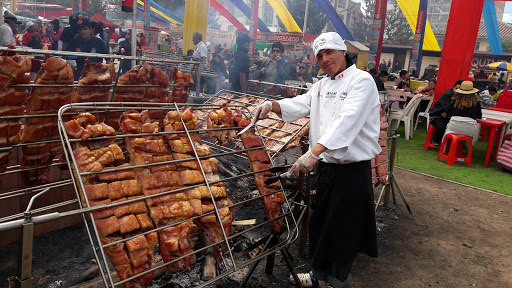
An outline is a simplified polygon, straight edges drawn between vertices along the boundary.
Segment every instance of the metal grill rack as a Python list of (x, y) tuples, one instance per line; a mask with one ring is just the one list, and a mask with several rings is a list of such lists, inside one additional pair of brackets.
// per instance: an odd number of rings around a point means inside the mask
[[(70, 188), (73, 183), (65, 163), (56, 159), (48, 166), (22, 169), (20, 165), (21, 157), (21, 148), (30, 145), (57, 143), (61, 142), (57, 135), (57, 139), (12, 145), (0, 148), (0, 152), (8, 150), (13, 150), (6, 172), (0, 174), (0, 204), (3, 208), (0, 217), (0, 222), (3, 246), (10, 243), (17, 238), (20, 238), (20, 243), (27, 248), (20, 253), (18, 261), (19, 265), (22, 269), (18, 275), (18, 280), (23, 286), (31, 282), (31, 266), (28, 260), (32, 258), (31, 244), (33, 236), (66, 227), (79, 222), (81, 212), (75, 195)], [(104, 58), (108, 61), (119, 60), (121, 63), (112, 83), (108, 85), (86, 85), (74, 83), (69, 85), (46, 84), (44, 85), (31, 83), (14, 85), (14, 87), (26, 87), (30, 88), (37, 87), (96, 87), (109, 89), (109, 100), (111, 101), (117, 87), (153, 87), (157, 85), (118, 85), (118, 80), (121, 75), (120, 70), (123, 61), (135, 60), (139, 62), (150, 63), (151, 65), (171, 69), (180, 65), (187, 65), (193, 73), (198, 69), (199, 63), (191, 61), (180, 61), (172, 59), (113, 55), (90, 53), (83, 53), (27, 49), (12, 49), (5, 47), (0, 47), (0, 51), (13, 52), (21, 56), (34, 56), (42, 60), (44, 55), (64, 59), (75, 57)], [(21, 173), (40, 168), (50, 168), (50, 182), (34, 185), (22, 185), (20, 177)], [(2, 120), (19, 120), (23, 122), (28, 119), (36, 119), (40, 117), (55, 117), (57, 122), (58, 113), (47, 114), (12, 116), (2, 116)], [(31, 208), (25, 212), (26, 206), (34, 195), (43, 191), (46, 192), (35, 201)], [(22, 226), (26, 227), (20, 233), (14, 229)], [(77, 113), (67, 113), (63, 115), (70, 117)], [(176, 86), (185, 86), (172, 84), (167, 88), (171, 89)]]
[[(198, 62), (184, 61), (180, 61), (172, 59), (131, 57), (114, 55), (108, 55), (92, 53), (83, 53), (41, 50), (31, 49), (11, 49), (4, 47), (0, 47), (0, 51), (8, 51), (17, 53), (19, 55), (44, 55), (62, 57), (67, 57), (71, 56), (80, 57), (103, 58), (108, 60), (117, 59), (121, 61), (135, 60), (171, 68), (181, 65), (189, 65), (193, 72), (197, 70)], [(0, 194), (0, 201), (18, 197), (27, 196), (47, 188), (66, 187), (72, 183), (68, 174), (63, 172), (59, 180), (39, 185), (28, 187), (23, 187), (19, 182), (4, 188)], [(23, 84), (15, 85), (15, 87), (110, 87), (110, 94), (109, 99), (112, 100), (116, 87), (153, 87), (157, 85), (118, 85), (118, 80), (121, 74), (119, 70), (111, 85), (85, 85), (76, 83), (71, 85), (42, 84)], [(6, 172), (0, 174), (0, 181), (7, 182), (8, 180), (4, 177), (13, 177), (20, 173), (25, 171), (43, 168), (44, 167), (25, 169), (21, 169), (19, 163), (21, 153), (12, 153), (18, 155), (16, 160), (17, 164), (9, 166)], [(0, 148), (0, 152), (13, 149), (20, 152), (22, 146), (41, 144), (55, 143), (60, 142), (59, 138), (54, 140), (33, 142), (29, 143), (22, 143), (15, 145)], [(70, 205), (76, 203), (76, 199), (69, 199), (59, 203), (51, 203), (45, 207), (41, 207), (34, 211), (38, 213)], [(36, 115), (6, 116), (2, 116), (2, 120), (10, 120), (25, 119), (41, 117), (57, 117), (57, 114), (38, 114)], [(23, 213), (17, 213), (0, 218), (0, 223), (3, 222), (23, 217)], [(63, 167), (67, 163), (54, 160), (50, 167)], [(171, 84), (169, 88), (176, 86), (184, 86), (180, 85)], [(68, 116), (74, 115), (74, 113), (69, 113)]]
[[(223, 240), (205, 247), (195, 250), (193, 254), (200, 252), (212, 246), (224, 244), (227, 248), (227, 253), (223, 254), (226, 267), (223, 273), (211, 280), (204, 283), (201, 287), (205, 286), (258, 260), (288, 245), (297, 238), (298, 234), (296, 220), (291, 210), (293, 205), (285, 198), (280, 217), (284, 223), (280, 236), (273, 235), (274, 242), (273, 246), (251, 260), (236, 259), (233, 254), (233, 247), (244, 234), (250, 233), (268, 226), (273, 219), (266, 220), (251, 227), (237, 232), (230, 236), (223, 231)], [(97, 206), (90, 208), (88, 200), (84, 203), (79, 203), (83, 212), (87, 212), (93, 224), (88, 224), (86, 215), (83, 215), (91, 242), (94, 248), (104, 281), (105, 286), (112, 287), (120, 285), (166, 265), (177, 261), (189, 254), (152, 268), (142, 273), (122, 281), (116, 282), (112, 279), (108, 262), (103, 249), (108, 246), (167, 228), (182, 223), (183, 221), (148, 231), (105, 245), (100, 245), (101, 241), (93, 219), (92, 212), (97, 210), (146, 199), (166, 195), (202, 185), (206, 185), (211, 193), (210, 185), (221, 181), (225, 182), (236, 181), (242, 178), (251, 176), (255, 173), (267, 171), (269, 169), (253, 172), (242, 173), (216, 181), (209, 181), (202, 167), (201, 171), (206, 183), (176, 189), (115, 204)], [(82, 103), (63, 106), (59, 112), (59, 130), (70, 169), (74, 171), (79, 171), (72, 150), (72, 143), (82, 141), (78, 139), (70, 139), (65, 131), (65, 124), (63, 120), (63, 115), (70, 110), (77, 112), (88, 112), (92, 114), (112, 110), (139, 110), (179, 111), (185, 105), (191, 107), (196, 111), (210, 111), (214, 109), (218, 109), (220, 105), (171, 104), (151, 103)], [(264, 211), (261, 206), (261, 195), (254, 197), (240, 197), (228, 189), (228, 196), (234, 204), (228, 207), (233, 210), (238, 209), (234, 216), (241, 215), (245, 205), (255, 201), (260, 207), (260, 211)], [(214, 157), (222, 162), (223, 159), (232, 155), (245, 153), (250, 150), (265, 149), (265, 146), (248, 149), (244, 149), (237, 151), (221, 152), (206, 156)], [(73, 174), (72, 178), (78, 198), (80, 198), (80, 191), (84, 191), (84, 184), (80, 176), (88, 175), (92, 172)], [(144, 165), (134, 166), (124, 169), (131, 169), (180, 162), (180, 160), (170, 161)], [(191, 142), (190, 133), (204, 133), (221, 129), (185, 130), (186, 134)], [(115, 136), (104, 136), (96, 140), (104, 140), (114, 138), (118, 141), (122, 140), (127, 135), (119, 134)], [(163, 135), (171, 133), (184, 133), (180, 132), (165, 132), (149, 134), (129, 134), (130, 137), (136, 136)], [(215, 204), (214, 211), (190, 219), (195, 219), (214, 212), (218, 222), (220, 218), (219, 212)], [(195, 159), (199, 161), (206, 158), (199, 156), (195, 151)], [(285, 191), (281, 188), (276, 191), (272, 191), (269, 195)], [(111, 168), (97, 173), (112, 172)], [(244, 109), (240, 106), (233, 106), (233, 109)], [(248, 115), (249, 111), (245, 109), (244, 114)], [(239, 167), (241, 162), (236, 162)]]
[[(281, 132), (286, 136), (287, 140), (285, 141), (281, 139), (271, 137), (270, 133), (261, 136), (264, 138), (264, 143), (273, 143), (273, 149), (269, 148), (267, 144), (267, 148), (271, 153), (272, 158), (282, 155), (284, 151), (297, 146), (302, 138), (306, 139), (308, 135), (307, 134), (309, 127), (309, 117), (306, 117), (306, 119), (302, 119), (302, 123), (291, 123), (291, 125), (296, 126), (296, 130), (292, 132), (275, 127), (271, 127), (263, 125), (259, 122), (256, 122), (256, 126), (260, 131), (263, 129), (269, 129), (273, 132)], [(260, 94), (260, 95), (230, 91), (226, 90), (221, 90), (204, 103), (210, 103), (219, 104), (226, 103), (234, 105), (240, 105), (252, 111), (260, 103), (271, 100), (280, 100), (285, 98), (277, 96), (272, 96)], [(279, 123), (279, 128), (284, 122), (276, 115), (272, 115), (273, 113), (268, 118)], [(294, 155), (295, 156), (299, 156), (302, 154)]]

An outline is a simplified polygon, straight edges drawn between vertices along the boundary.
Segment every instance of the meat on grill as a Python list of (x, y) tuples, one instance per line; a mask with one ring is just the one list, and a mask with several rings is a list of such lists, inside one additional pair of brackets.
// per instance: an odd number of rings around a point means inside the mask
[[(92, 63), (89, 58), (87, 58), (84, 69), (78, 82), (78, 84), (85, 85), (111, 85), (115, 74), (114, 63), (107, 64), (99, 63)], [(72, 101), (73, 103), (86, 102), (108, 102), (110, 87), (78, 87), (74, 93)]]
[[(8, 119), (9, 116), (20, 116), (24, 113), (28, 90), (26, 87), (18, 87), (14, 88), (13, 85), (18, 84), (26, 84), (30, 83), (30, 74), (25, 74), (31, 71), (31, 62), (28, 58), (17, 56), (6, 56), (3, 51), (0, 57), (0, 148), (18, 144), (20, 141), (21, 122), (15, 118)], [(0, 173), (5, 172), (7, 168), (10, 155), (14, 149), (0, 151)]]
[[(102, 244), (104, 245), (128, 238), (153, 229), (154, 226), (149, 217), (145, 201), (132, 201), (143, 196), (141, 188), (135, 177), (134, 169), (127, 169), (83, 176), (84, 189), (81, 193), (82, 203), (86, 206), (87, 200), (91, 208), (100, 205), (111, 205), (106, 208), (92, 211), (94, 222)], [(65, 124), (67, 134), (71, 137), (88, 141), (74, 142), (73, 153), (78, 170), (73, 172), (101, 172), (112, 169), (129, 168), (129, 163), (120, 164), (126, 160), (120, 147), (116, 144), (114, 139), (104, 140), (97, 140), (93, 138), (98, 137), (115, 135), (114, 129), (103, 123), (98, 123), (93, 115), (84, 112)], [(154, 258), (154, 249), (158, 243), (158, 236), (154, 232), (115, 244), (104, 248), (105, 252), (121, 280), (146, 272), (151, 268), (150, 260)], [(153, 272), (149, 272), (124, 284), (123, 287), (148, 287), (152, 279)]]
[(387, 132), (388, 124), (385, 114), (385, 111), (382, 107), (381, 112), (380, 126), (379, 143), (381, 147), (382, 152), (375, 157), (372, 162), (374, 169), (372, 172), (372, 179), (373, 185), (377, 186), (379, 184), (385, 185), (387, 181), (388, 166), (387, 161), (387, 136), (388, 136)]
[[(246, 151), (251, 165), (251, 170), (258, 173), (253, 174), (255, 184), (258, 191), (262, 198), (263, 203), (270, 220), (274, 220), (270, 223), (273, 233), (278, 233), (283, 224), (282, 218), (277, 219), (281, 214), (281, 207), (284, 200), (284, 194), (282, 191), (274, 192), (281, 188), (278, 182), (267, 186), (264, 182), (267, 178), (275, 175), (267, 170), (272, 167), (269, 155), (265, 149), (260, 137), (255, 134), (255, 129), (252, 128), (242, 134), (241, 141), (246, 149), (261, 147), (263, 148), (261, 149)], [(251, 123), (247, 120), (242, 118), (240, 114), (235, 117), (235, 122), (238, 127), (244, 127)]]
[[(224, 102), (221, 108), (213, 111), (209, 112), (207, 122), (207, 128), (210, 129), (229, 128), (234, 127), (233, 114), (232, 110)], [(208, 135), (216, 140), (219, 145), (226, 145), (230, 141), (236, 138), (237, 131), (233, 129), (225, 130), (208, 131)]]
[(189, 85), (187, 86), (174, 86), (168, 100), (169, 103), (175, 102), (178, 103), (185, 103), (189, 97), (190, 86), (194, 84), (194, 82), (191, 74), (184, 73), (183, 71), (176, 67), (175, 66), (172, 75), (172, 80), (175, 85)]
[[(182, 149), (184, 145), (178, 146), (175, 142), (190, 141), (184, 132), (175, 134), (165, 134), (171, 150), (164, 145), (164, 137), (160, 135), (150, 136), (135, 136), (127, 138), (127, 147), (132, 165), (155, 164), (167, 161), (193, 159), (175, 163), (152, 165), (135, 169), (139, 181), (144, 195), (153, 197), (146, 199), (146, 203), (149, 208), (149, 214), (157, 227), (167, 226), (182, 221), (186, 222), (157, 231), (160, 243), (160, 252), (164, 261), (168, 263), (167, 267), (169, 271), (174, 272), (181, 270), (190, 271), (192, 255), (184, 256), (193, 252), (190, 242), (190, 234), (194, 226), (194, 222), (205, 229), (219, 241), (223, 239), (218, 237), (222, 234), (217, 221), (202, 217), (195, 221), (184, 221), (194, 216), (198, 216), (211, 211), (203, 207), (203, 197), (211, 200), (210, 193), (204, 193), (206, 186), (200, 186), (181, 192), (172, 192), (178, 188), (204, 183), (205, 180), (200, 170), (199, 162), (193, 158), (194, 153), (192, 149)], [(160, 133), (158, 123), (151, 123), (147, 110), (140, 113), (134, 111), (123, 114), (121, 118), (121, 128), (126, 135), (140, 133)], [(197, 129), (197, 116), (193, 114), (191, 110), (184, 110), (180, 113), (176, 111), (169, 112), (164, 119), (165, 131), (184, 131), (184, 127), (193, 130)], [(211, 158), (199, 161), (203, 170), (209, 178), (217, 172), (216, 160)], [(225, 229), (229, 234), (232, 215), (229, 209), (224, 209), (222, 215), (226, 215), (222, 220)], [(197, 151), (203, 151), (204, 156), (212, 153), (200, 143), (192, 143), (189, 147), (195, 146)], [(222, 192), (212, 187), (212, 193), (227, 199), (225, 188)], [(158, 143), (159, 149), (150, 149), (148, 145), (140, 145), (136, 143), (153, 143)], [(194, 132), (192, 139), (199, 141), (198, 135)], [(213, 223), (209, 225), (203, 224), (206, 220)], [(176, 262), (175, 259), (186, 256)], [(183, 118), (185, 126), (181, 123)], [(170, 150), (173, 155), (168, 155)]]
[[(209, 158), (207, 162), (201, 160), (201, 165), (208, 181), (216, 183), (210, 185), (215, 201), (221, 201), (225, 205), (217, 206), (221, 219), (219, 220), (209, 207), (213, 207), (211, 203), (212, 199), (209, 193), (194, 193), (195, 189), (193, 189), (187, 193), (195, 215), (211, 214), (195, 219), (194, 222), (197, 226), (204, 230), (212, 242), (218, 242), (224, 239), (223, 235), (229, 236), (232, 232), (231, 223), (233, 219), (233, 215), (228, 206), (232, 205), (231, 201), (227, 197), (226, 193), (216, 193), (220, 191), (225, 191), (224, 183), (220, 182), (220, 178), (216, 173), (216, 161)], [(186, 154), (190, 156), (195, 156), (194, 151), (191, 149), (193, 146), (198, 156), (207, 156), (212, 154), (209, 146), (205, 144), (201, 144), (201, 138), (197, 132), (190, 132), (190, 140), (186, 133), (182, 133), (166, 134), (166, 138), (176, 159), (187, 159), (188, 157), (178, 154)], [(185, 131), (185, 127), (189, 130), (198, 130), (198, 116), (192, 112), (192, 110), (184, 107), (181, 112), (175, 111), (168, 112), (164, 120), (165, 130), (167, 132), (176, 131)], [(197, 182), (191, 181), (187, 184), (200, 184), (199, 179), (203, 177), (197, 174), (190, 179), (198, 179)], [(199, 191), (205, 191), (206, 186), (199, 186)], [(185, 175), (194, 175), (189, 172)], [(183, 170), (186, 171), (198, 171), (196, 170)]]
[[(170, 83), (168, 75), (163, 72), (160, 68), (145, 63), (145, 64), (134, 66), (126, 73), (119, 78), (118, 85), (133, 85), (129, 87), (118, 86), (113, 97), (113, 102), (148, 102), (163, 103), (167, 102), (168, 87)], [(119, 118), (122, 113), (120, 112), (110, 112), (108, 119), (107, 124), (117, 129), (119, 126)], [(153, 110), (148, 113), (151, 119), (160, 121), (163, 117), (164, 112)], [(159, 85), (156, 87), (152, 87), (147, 85)]]
[[(48, 180), (48, 167), (58, 153), (62, 150), (60, 142), (51, 142), (53, 143), (26, 145), (22, 147), (22, 157), (20, 165), (22, 169), (33, 168), (39, 168), (22, 172), (22, 180), (27, 185)], [(56, 114), (63, 105), (70, 103), (73, 87), (49, 87), (33, 87), (27, 102), (26, 115), (51, 114)], [(45, 116), (41, 117), (32, 117), (26, 119), (21, 139), (21, 143), (27, 143), (44, 141), (49, 140), (57, 140), (59, 136), (57, 125), (57, 116)], [(66, 85), (73, 84), (73, 73), (71, 67), (64, 61), (54, 58), (47, 58), (43, 64), (41, 69), (35, 79), (34, 84), (49, 84)]]

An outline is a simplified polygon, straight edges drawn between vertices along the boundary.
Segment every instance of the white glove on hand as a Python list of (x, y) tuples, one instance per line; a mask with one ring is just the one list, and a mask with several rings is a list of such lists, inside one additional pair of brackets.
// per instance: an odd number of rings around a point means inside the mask
[(300, 171), (304, 172), (305, 173), (312, 171), (313, 168), (320, 158), (320, 157), (315, 156), (311, 151), (311, 149), (310, 149), (296, 161), (289, 171), (289, 173), (293, 174), (298, 177)]
[(259, 119), (264, 119), (268, 117), (269, 112), (273, 111), (272, 110), (272, 105), (271, 101), (266, 101), (256, 107), (254, 114), (254, 118), (252, 119), (257, 119), (255, 118), (259, 117)]

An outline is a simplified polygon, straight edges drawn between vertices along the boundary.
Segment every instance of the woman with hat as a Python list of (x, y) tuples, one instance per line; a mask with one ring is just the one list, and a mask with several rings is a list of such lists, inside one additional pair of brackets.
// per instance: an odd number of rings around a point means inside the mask
[[(451, 117), (445, 131), (445, 135), (449, 133), (463, 135), (473, 137), (475, 136), (477, 129), (477, 123), (476, 119), (480, 119), (482, 117), (482, 113), (478, 95), (479, 90), (473, 87), (473, 83), (470, 81), (462, 81), (460, 88), (456, 89), (453, 97), (452, 97), (449, 114)], [(477, 142), (473, 141), (473, 145)]]
[(41, 37), (37, 31), (37, 27), (36, 24), (31, 21), (29, 21), (26, 25), (26, 31), (23, 35), (23, 37), (22, 44), (29, 47), (33, 49), (40, 49), (42, 48), (41, 41)]
[(61, 51), (62, 49), (62, 42), (60, 39), (62, 35), (64, 29), (60, 28), (60, 23), (58, 19), (54, 19), (51, 23), (51, 32), (50, 37), (52, 41), (52, 46), (53, 50), (56, 50)]

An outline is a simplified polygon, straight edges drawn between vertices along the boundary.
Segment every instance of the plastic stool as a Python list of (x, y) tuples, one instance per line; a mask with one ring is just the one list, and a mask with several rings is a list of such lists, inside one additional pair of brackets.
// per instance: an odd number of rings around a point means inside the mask
[(433, 125), (429, 124), (429, 126), (425, 142), (423, 150), (427, 150), (427, 148), (434, 148), (439, 149), (440, 146), (437, 146), (433, 144), (431, 140), (432, 136), (436, 130), (436, 129)]
[[(438, 154), (437, 161), (439, 161), (439, 158), (443, 158), (447, 160), (447, 165), (452, 166), (454, 161), (457, 162), (467, 162), (469, 167), (471, 167), (472, 143), (472, 137), (460, 135), (450, 133), (445, 135)], [(469, 141), (468, 154), (465, 156), (462, 155), (463, 146), (465, 141)]]

